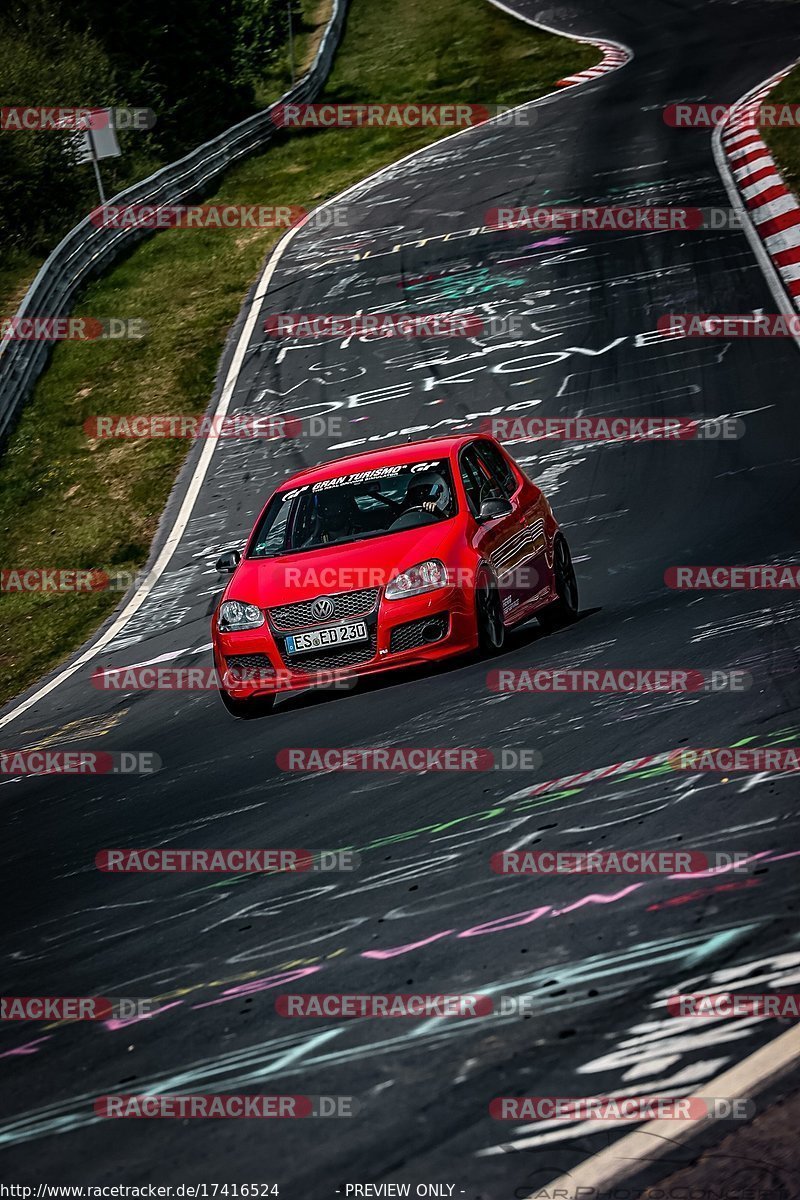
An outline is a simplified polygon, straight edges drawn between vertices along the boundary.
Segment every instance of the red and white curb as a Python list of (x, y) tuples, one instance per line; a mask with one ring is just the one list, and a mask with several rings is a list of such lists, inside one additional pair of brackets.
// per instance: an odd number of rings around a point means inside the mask
[(493, 6), (534, 27), (581, 44), (591, 45), (601, 50), (603, 57), (601, 62), (592, 67), (559, 80), (555, 86), (562, 88), (569, 87), (590, 81), (622, 67), (634, 57), (632, 50), (624, 44), (609, 40), (574, 34), (564, 29), (552, 26), (532, 17), (528, 16), (501, 0), (488, 0)]
[[(800, 201), (786, 185), (770, 152), (759, 132), (759, 109), (766, 97), (793, 70), (794, 63), (763, 82), (732, 106), (727, 118), (715, 135), (715, 149), (718, 153), (718, 164), (727, 168), (729, 191), (733, 188), (746, 216), (745, 229), (754, 245), (762, 247), (761, 264), (765, 266), (765, 257), (775, 271), (790, 303), (782, 305), (784, 311), (800, 311)], [(780, 298), (773, 287), (773, 294)]]
[(603, 60), (595, 66), (559, 80), (557, 86), (565, 87), (583, 83), (601, 76), (624, 66), (633, 56), (631, 51), (622, 44), (585, 38), (580, 38), (575, 40), (589, 43), (598, 47), (603, 52)]
[(653, 767), (660, 766), (668, 762), (675, 751), (669, 751), (641, 757), (542, 782), (526, 787), (506, 798), (507, 801), (521, 799), (570, 788), (579, 788), (589, 783)]

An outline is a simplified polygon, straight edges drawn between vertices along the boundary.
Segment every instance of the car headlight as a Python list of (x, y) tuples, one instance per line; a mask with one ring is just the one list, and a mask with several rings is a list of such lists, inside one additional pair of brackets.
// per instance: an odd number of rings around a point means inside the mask
[(220, 607), (218, 620), (220, 629), (224, 632), (231, 631), (255, 629), (261, 626), (265, 620), (264, 612), (257, 606), (236, 601), (226, 601)]
[(430, 559), (415, 565), (391, 580), (386, 587), (385, 596), (388, 600), (399, 599), (409, 596), (418, 595), (448, 586), (448, 572), (444, 564), (440, 560)]

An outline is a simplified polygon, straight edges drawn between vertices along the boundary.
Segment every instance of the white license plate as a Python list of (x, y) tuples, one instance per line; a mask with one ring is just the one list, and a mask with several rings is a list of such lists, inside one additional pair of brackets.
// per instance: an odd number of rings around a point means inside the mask
[(298, 634), (286, 637), (286, 647), (290, 655), (337, 645), (369, 641), (369, 636), (366, 625), (363, 621), (350, 624), (325, 628), (305, 633)]

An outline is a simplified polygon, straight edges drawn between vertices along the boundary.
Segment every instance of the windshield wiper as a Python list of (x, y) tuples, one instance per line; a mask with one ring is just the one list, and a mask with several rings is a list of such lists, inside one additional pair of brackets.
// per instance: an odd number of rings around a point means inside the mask
[(387, 529), (353, 534), (327, 542), (320, 542), (307, 545), (302, 545), (286, 549), (275, 551), (269, 554), (253, 554), (251, 558), (264, 559), (269, 559), (316, 550), (373, 538), (386, 535)]
[(298, 547), (295, 550), (281, 553), (294, 553), (323, 548), (329, 548), (344, 544), (370, 539), (376, 537), (384, 536), (388, 531), (384, 530), (378, 530), (352, 534), (326, 542), (315, 543)]

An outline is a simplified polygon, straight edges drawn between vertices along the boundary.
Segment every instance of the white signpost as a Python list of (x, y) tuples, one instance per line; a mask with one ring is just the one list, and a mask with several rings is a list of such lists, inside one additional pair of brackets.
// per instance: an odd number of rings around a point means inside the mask
[(105, 205), (105, 197), (98, 163), (100, 159), (115, 157), (119, 157), (121, 153), (112, 119), (112, 109), (94, 109), (92, 115), (80, 135), (80, 146), (78, 150), (78, 161), (82, 163), (91, 161), (95, 173), (101, 205)]

